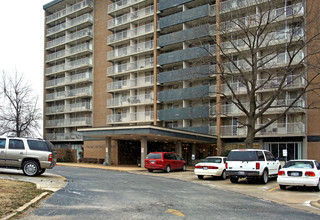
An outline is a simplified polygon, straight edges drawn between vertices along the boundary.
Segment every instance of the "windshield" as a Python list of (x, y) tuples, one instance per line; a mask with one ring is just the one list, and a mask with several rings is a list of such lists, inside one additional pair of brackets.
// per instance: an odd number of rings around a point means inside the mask
[(258, 157), (256, 151), (231, 151), (228, 156), (227, 162), (228, 161), (258, 161)]
[(147, 157), (147, 159), (161, 159), (161, 155), (163, 154), (149, 154)]
[(221, 163), (221, 158), (206, 158), (201, 161), (201, 162), (212, 163)]
[(288, 163), (284, 165), (284, 168), (305, 168), (310, 169), (314, 168), (314, 165), (312, 161), (289, 161)]

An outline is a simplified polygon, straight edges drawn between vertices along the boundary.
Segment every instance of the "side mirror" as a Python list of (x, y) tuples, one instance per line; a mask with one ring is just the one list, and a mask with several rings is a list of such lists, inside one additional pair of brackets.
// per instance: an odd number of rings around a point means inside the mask
[(274, 158), (277, 160), (275, 161), (279, 161), (279, 157)]

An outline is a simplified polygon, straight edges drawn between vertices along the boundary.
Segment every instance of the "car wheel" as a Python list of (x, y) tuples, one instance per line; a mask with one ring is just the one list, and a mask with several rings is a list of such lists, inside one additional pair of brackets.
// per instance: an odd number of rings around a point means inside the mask
[(264, 170), (261, 178), (261, 182), (264, 184), (266, 184), (268, 181), (268, 171), (266, 170)]
[(233, 183), (238, 183), (239, 178), (235, 177), (230, 177), (230, 181)]
[(149, 172), (153, 172), (153, 170), (152, 169), (148, 169)]
[(204, 177), (203, 175), (198, 175), (198, 179), (202, 180)]
[(224, 180), (226, 179), (226, 173), (224, 169), (221, 175), (221, 179)]
[(281, 190), (285, 190), (286, 189), (286, 185), (279, 185), (279, 186)]
[(39, 175), (40, 170), (39, 167), (38, 163), (35, 161), (32, 160), (28, 160), (24, 162), (22, 168), (24, 174), (28, 176), (35, 176)]
[(165, 172), (166, 171), (168, 174), (171, 170), (171, 169), (170, 165), (167, 165), (166, 168)]
[(43, 174), (46, 170), (47, 169), (41, 169), (38, 174), (39, 175)]
[(186, 171), (186, 165), (184, 164), (182, 168), (182, 171)]
[(315, 189), (318, 193), (320, 190), (320, 178), (317, 185), (315, 188)]

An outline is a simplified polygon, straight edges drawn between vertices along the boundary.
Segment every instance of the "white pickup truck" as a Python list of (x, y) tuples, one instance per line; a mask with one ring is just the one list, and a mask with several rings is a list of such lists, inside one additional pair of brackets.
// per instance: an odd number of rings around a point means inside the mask
[(277, 176), (278, 172), (281, 167), (279, 160), (274, 157), (272, 153), (266, 150), (252, 149), (240, 149), (236, 150), (232, 150), (229, 154), (227, 159), (226, 168), (226, 173), (230, 178), (231, 183), (237, 183), (240, 178), (255, 178), (261, 180), (262, 183), (267, 184), (269, 177), (273, 176)]

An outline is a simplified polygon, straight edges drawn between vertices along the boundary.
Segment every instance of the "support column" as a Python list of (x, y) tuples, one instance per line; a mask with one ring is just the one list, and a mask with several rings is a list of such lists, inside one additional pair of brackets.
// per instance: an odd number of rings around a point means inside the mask
[[(196, 145), (194, 144), (192, 144), (192, 155), (196, 156), (195, 155), (196, 153)], [(195, 165), (195, 160), (192, 160), (192, 166)], [(191, 159), (192, 159), (192, 158), (191, 157)]]
[(141, 145), (141, 167), (144, 168), (145, 164), (145, 159), (147, 156), (148, 149), (147, 146), (147, 137), (141, 137), (141, 141), (140, 139)]
[(106, 166), (110, 166), (111, 164), (111, 139), (112, 138), (108, 137), (106, 139), (106, 151), (104, 165)]
[(182, 145), (181, 141), (177, 141), (176, 144), (175, 148), (175, 152), (180, 156), (182, 157)]

